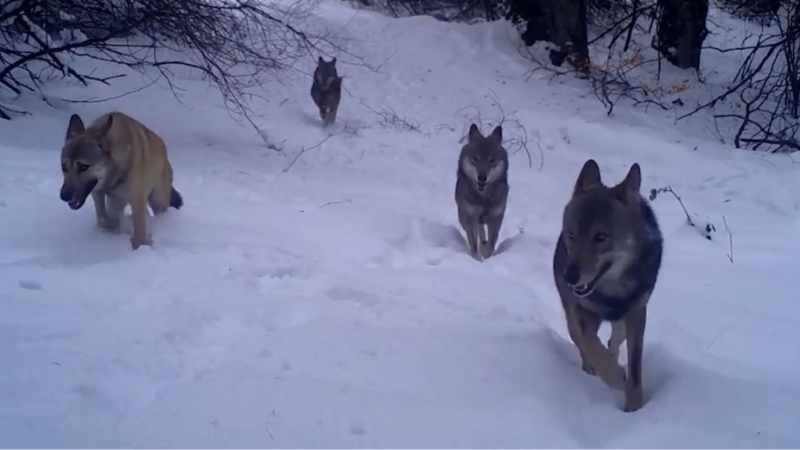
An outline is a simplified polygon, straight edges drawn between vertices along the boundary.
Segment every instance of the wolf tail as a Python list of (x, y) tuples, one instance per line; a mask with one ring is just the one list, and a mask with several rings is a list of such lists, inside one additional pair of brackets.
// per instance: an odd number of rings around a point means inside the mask
[(180, 193), (173, 187), (171, 188), (170, 199), (170, 206), (175, 208), (176, 209), (180, 209), (183, 205), (183, 199)]

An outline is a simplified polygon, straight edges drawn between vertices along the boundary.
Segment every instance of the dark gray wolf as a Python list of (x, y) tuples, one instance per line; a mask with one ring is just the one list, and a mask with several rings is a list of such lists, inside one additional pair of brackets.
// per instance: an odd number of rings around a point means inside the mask
[[(638, 164), (633, 164), (624, 180), (613, 188), (603, 185), (598, 164), (590, 159), (584, 165), (578, 177), (571, 200), (564, 209), (562, 228), (554, 253), (553, 270), (556, 285), (566, 317), (570, 337), (579, 350), (583, 370), (590, 374), (597, 375), (610, 386), (625, 390), (624, 412), (634, 412), (644, 405), (642, 389), (642, 358), (647, 307), (648, 302), (656, 283), (662, 259), (663, 240), (654, 212), (640, 194), (641, 172)], [(606, 349), (597, 334), (602, 321), (612, 322), (612, 332)], [(627, 338), (628, 364), (627, 375), (618, 362), (619, 347)]]
[[(459, 222), (464, 230), (469, 244), (471, 255), (477, 259), (479, 254), (481, 258), (486, 259), (494, 253), (500, 229), (504, 218), (509, 190), (508, 177), (508, 155), (502, 144), (502, 128), (498, 125), (489, 136), (484, 137), (476, 125), (471, 123), (468, 134), (468, 141), (462, 148), (458, 161), (457, 178), (455, 192), (455, 199), (458, 211)], [(486, 231), (484, 226), (488, 227), (488, 241)]]
[(74, 210), (81, 209), (90, 193), (94, 202), (98, 227), (109, 230), (118, 230), (125, 206), (131, 204), (133, 227), (132, 246), (135, 250), (142, 245), (152, 245), (152, 241), (146, 230), (147, 204), (151, 206), (154, 214), (162, 214), (169, 206), (180, 209), (183, 204), (182, 196), (173, 186), (173, 169), (168, 159), (166, 145), (158, 135), (136, 120), (120, 112), (112, 112), (100, 116), (86, 128), (81, 118), (75, 114), (71, 116), (61, 156), (63, 183), (59, 197)]
[(325, 125), (329, 125), (335, 122), (339, 104), (341, 97), (341, 89), (343, 77), (338, 76), (336, 65), (337, 60), (334, 57), (330, 62), (326, 62), (321, 56), (318, 59), (318, 65), (314, 73), (314, 78), (311, 90), (311, 96), (314, 102), (319, 109), (319, 113), (322, 120)]

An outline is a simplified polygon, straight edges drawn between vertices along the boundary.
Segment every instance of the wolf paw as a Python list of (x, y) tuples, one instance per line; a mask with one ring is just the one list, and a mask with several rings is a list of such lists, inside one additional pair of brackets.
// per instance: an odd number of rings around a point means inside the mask
[(481, 244), (481, 246), (480, 251), (481, 255), (484, 259), (488, 258), (492, 256), (495, 250), (491, 245), (485, 242)]
[(109, 216), (104, 218), (98, 218), (97, 223), (98, 227), (105, 230), (110, 231), (118, 231), (120, 228), (120, 223), (119, 219), (110, 218)]
[(152, 246), (152, 240), (149, 236), (145, 238), (140, 238), (132, 237), (131, 240), (131, 244), (133, 249), (136, 250), (143, 245), (148, 246)]
[(623, 411), (628, 413), (637, 411), (642, 408), (644, 403), (641, 395), (638, 394), (634, 395), (629, 395), (631, 396), (626, 395), (625, 402), (623, 409)]

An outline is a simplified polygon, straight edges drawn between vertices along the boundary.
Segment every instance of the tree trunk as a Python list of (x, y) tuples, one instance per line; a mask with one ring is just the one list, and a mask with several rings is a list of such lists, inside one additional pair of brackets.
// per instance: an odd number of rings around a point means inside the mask
[(708, 0), (657, 0), (660, 12), (655, 48), (670, 62), (680, 68), (686, 69), (690, 68), (699, 69), (702, 44), (707, 34), (706, 22), (709, 6)]
[(514, 0), (512, 4), (512, 15), (528, 20), (527, 29), (522, 35), (523, 40), (528, 47), (539, 41), (549, 41), (559, 48), (550, 51), (550, 58), (552, 63), (557, 66), (561, 66), (565, 60), (580, 70), (588, 69), (589, 62), (587, 28), (587, 9), (586, 0)]

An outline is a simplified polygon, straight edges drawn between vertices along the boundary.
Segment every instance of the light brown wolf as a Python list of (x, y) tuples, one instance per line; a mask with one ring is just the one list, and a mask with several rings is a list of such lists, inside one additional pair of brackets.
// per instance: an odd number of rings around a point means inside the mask
[(183, 204), (182, 196), (173, 186), (173, 169), (168, 159), (166, 145), (157, 134), (133, 118), (121, 112), (112, 112), (100, 116), (87, 127), (77, 113), (71, 116), (61, 154), (61, 164), (63, 179), (60, 197), (73, 210), (81, 209), (90, 193), (95, 205), (98, 226), (104, 229), (115, 231), (119, 229), (121, 217), (127, 204), (131, 205), (133, 226), (132, 247), (136, 249), (143, 245), (152, 245), (151, 237), (147, 232), (147, 204), (151, 207), (156, 215), (163, 213), (171, 206), (179, 210)]

